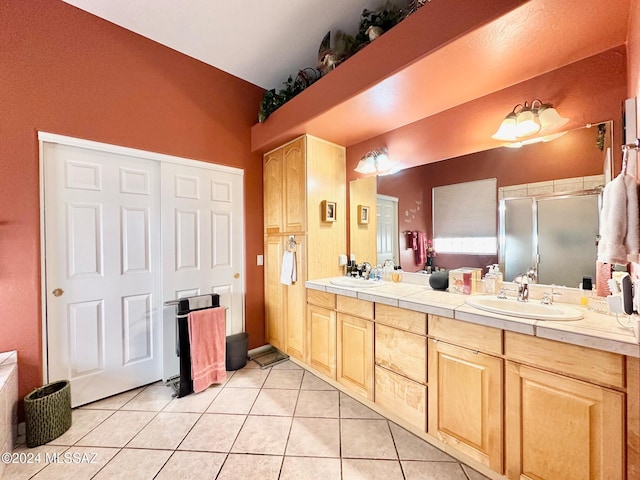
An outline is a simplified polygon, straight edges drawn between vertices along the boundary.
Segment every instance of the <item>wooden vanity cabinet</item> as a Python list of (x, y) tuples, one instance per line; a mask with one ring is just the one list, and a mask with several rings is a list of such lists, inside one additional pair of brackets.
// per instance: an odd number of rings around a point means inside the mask
[(610, 480), (629, 478), (625, 476), (625, 395), (623, 391), (625, 372), (625, 360), (622, 355), (514, 333), (505, 332), (505, 354), (510, 359), (506, 364), (506, 453), (508, 478), (515, 480), (535, 479)]
[(444, 317), (429, 315), (429, 335), (432, 339), (428, 347), (429, 384), (428, 397), (428, 433), (447, 445), (453, 446), (459, 451), (478, 461), (499, 473), (504, 472), (503, 457), (503, 384), (502, 331), (494, 328), (471, 324)]
[(373, 302), (337, 295), (337, 381), (349, 389), (354, 393), (373, 402), (374, 396), (374, 341)]
[(311, 290), (307, 290), (307, 329), (308, 355), (306, 361), (312, 368), (333, 380), (336, 380), (336, 329), (335, 294)]
[(426, 432), (427, 398), (427, 361), (426, 314), (376, 303), (375, 308), (375, 403), (386, 410), (421, 430)]

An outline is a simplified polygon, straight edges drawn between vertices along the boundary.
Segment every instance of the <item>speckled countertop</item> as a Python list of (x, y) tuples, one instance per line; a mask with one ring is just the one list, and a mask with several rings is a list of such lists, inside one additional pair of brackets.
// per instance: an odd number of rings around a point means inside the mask
[[(331, 283), (331, 278), (306, 281), (307, 288), (389, 305), (416, 311), (444, 316), (468, 322), (536, 336), (568, 343), (636, 357), (640, 357), (640, 346), (636, 341), (632, 330), (619, 325), (614, 315), (595, 312), (583, 306), (571, 304), (571, 307), (581, 310), (585, 318), (579, 320), (563, 321), (533, 320), (483, 311), (464, 303), (469, 296), (433, 290), (424, 284), (382, 282), (374, 287), (365, 288), (338, 286)], [(621, 321), (626, 321), (626, 316), (620, 316)]]

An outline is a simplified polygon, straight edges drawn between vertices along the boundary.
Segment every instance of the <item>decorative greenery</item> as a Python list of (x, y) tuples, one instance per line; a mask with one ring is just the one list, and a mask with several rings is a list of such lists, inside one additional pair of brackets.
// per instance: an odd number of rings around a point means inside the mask
[[(363, 10), (358, 32), (356, 37), (340, 32), (336, 36), (336, 43), (335, 50), (340, 53), (340, 62), (352, 55), (371, 42), (366, 30), (372, 26), (381, 28), (385, 32), (390, 29), (430, 0), (411, 0), (405, 8), (398, 8), (388, 0), (384, 7), (378, 11)], [(322, 74), (319, 70), (309, 67), (299, 71), (295, 78), (290, 75), (284, 83), (284, 88), (277, 91), (273, 89), (265, 91), (258, 115), (258, 121), (262, 123), (275, 111), (320, 78)]]
[(283, 83), (285, 87), (277, 92), (274, 88), (264, 93), (258, 117), (259, 122), (264, 122), (269, 115), (320, 78), (320, 72), (315, 69), (309, 67), (299, 71), (295, 78), (290, 75), (285, 83)]
[(406, 17), (404, 10), (397, 8), (388, 0), (382, 10), (377, 11), (373, 11), (365, 9), (362, 13), (358, 34), (356, 36), (356, 49), (361, 48), (370, 42), (367, 32), (368, 28), (372, 26), (382, 28), (384, 32), (388, 31)]

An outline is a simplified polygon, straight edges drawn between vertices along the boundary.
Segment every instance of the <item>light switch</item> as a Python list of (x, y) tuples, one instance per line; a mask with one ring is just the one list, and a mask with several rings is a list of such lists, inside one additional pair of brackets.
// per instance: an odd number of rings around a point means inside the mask
[(263, 255), (257, 255), (257, 264), (258, 266), (262, 266), (264, 263)]

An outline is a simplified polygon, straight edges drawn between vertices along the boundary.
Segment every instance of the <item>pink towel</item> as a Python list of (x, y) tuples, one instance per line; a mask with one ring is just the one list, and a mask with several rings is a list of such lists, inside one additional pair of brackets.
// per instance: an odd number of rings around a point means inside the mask
[(223, 382), (226, 378), (225, 360), (226, 338), (225, 332), (226, 312), (225, 307), (217, 307), (190, 312), (188, 317), (189, 337), (191, 353), (192, 375), (194, 392), (197, 393), (207, 389), (211, 384)]
[(423, 266), (426, 261), (426, 253), (427, 237), (425, 232), (417, 232), (417, 236), (416, 247), (414, 250), (415, 264), (419, 266)]

